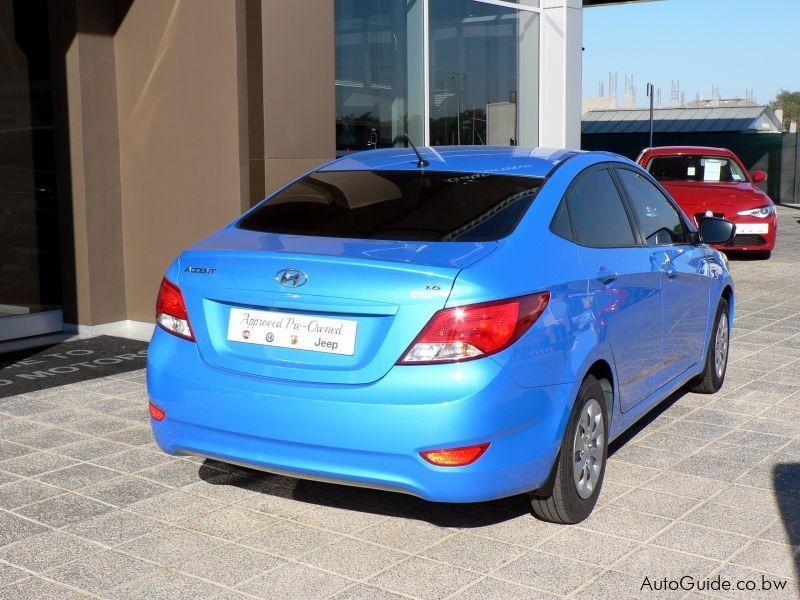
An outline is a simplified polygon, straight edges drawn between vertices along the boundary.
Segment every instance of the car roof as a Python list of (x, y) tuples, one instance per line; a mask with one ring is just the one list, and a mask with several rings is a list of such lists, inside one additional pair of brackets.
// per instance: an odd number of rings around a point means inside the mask
[[(508, 146), (445, 146), (443, 147), (419, 147), (420, 153), (429, 163), (425, 170), (432, 171), (511, 174), (539, 177), (546, 177), (558, 164), (581, 152), (561, 149)], [(319, 171), (374, 170), (416, 170), (418, 161), (417, 157), (411, 148), (388, 148), (359, 152), (345, 156), (322, 167)]]
[(661, 155), (692, 154), (704, 154), (718, 156), (735, 156), (731, 150), (725, 148), (701, 146), (660, 146), (658, 147), (647, 148), (642, 152), (652, 156)]

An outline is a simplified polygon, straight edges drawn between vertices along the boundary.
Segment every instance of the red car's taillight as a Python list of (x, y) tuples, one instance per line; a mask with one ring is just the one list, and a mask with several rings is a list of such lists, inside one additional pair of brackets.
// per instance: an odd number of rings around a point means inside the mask
[(172, 334), (190, 341), (195, 341), (182, 294), (179, 288), (164, 277), (162, 281), (157, 300), (156, 321), (160, 327)]
[(516, 341), (528, 330), (544, 311), (549, 301), (549, 292), (544, 292), (527, 296), (440, 310), (431, 319), (397, 364), (427, 364), (460, 361), (482, 357), (501, 351)]

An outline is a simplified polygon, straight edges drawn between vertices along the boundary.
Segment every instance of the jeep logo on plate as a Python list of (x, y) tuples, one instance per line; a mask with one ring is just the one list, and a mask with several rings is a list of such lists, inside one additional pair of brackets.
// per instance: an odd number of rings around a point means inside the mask
[(275, 279), (279, 284), (285, 287), (295, 288), (304, 285), (308, 279), (304, 272), (294, 269), (282, 269), (276, 273)]

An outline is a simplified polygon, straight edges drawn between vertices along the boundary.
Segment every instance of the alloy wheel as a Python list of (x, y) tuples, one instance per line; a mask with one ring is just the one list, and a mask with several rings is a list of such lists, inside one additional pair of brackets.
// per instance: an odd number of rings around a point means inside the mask
[(724, 373), (727, 361), (729, 342), (729, 330), (727, 313), (722, 312), (716, 330), (714, 355), (715, 373), (718, 379), (721, 379)]
[(573, 472), (576, 489), (580, 497), (584, 499), (589, 498), (595, 490), (601, 474), (603, 463), (605, 441), (603, 415), (599, 402), (592, 397), (584, 405), (576, 428), (573, 449)]

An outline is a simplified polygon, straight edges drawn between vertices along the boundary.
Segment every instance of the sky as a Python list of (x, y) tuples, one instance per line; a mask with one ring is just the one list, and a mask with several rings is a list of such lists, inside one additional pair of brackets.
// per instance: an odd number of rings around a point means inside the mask
[(672, 79), (678, 79), (687, 101), (695, 99), (697, 93), (708, 99), (712, 94), (712, 85), (718, 85), (722, 98), (745, 97), (748, 89), (752, 89), (755, 100), (765, 104), (772, 100), (780, 88), (800, 92), (800, 0), (660, 0), (651, 2), (593, 7), (584, 10), (583, 96), (599, 96), (599, 81), (605, 82), (608, 95), (608, 71), (617, 72), (617, 88), (621, 102), (624, 92), (625, 75), (632, 75), (637, 89), (637, 104), (643, 106), (648, 102), (645, 89), (648, 80), (661, 89), (663, 105), (669, 104)]

